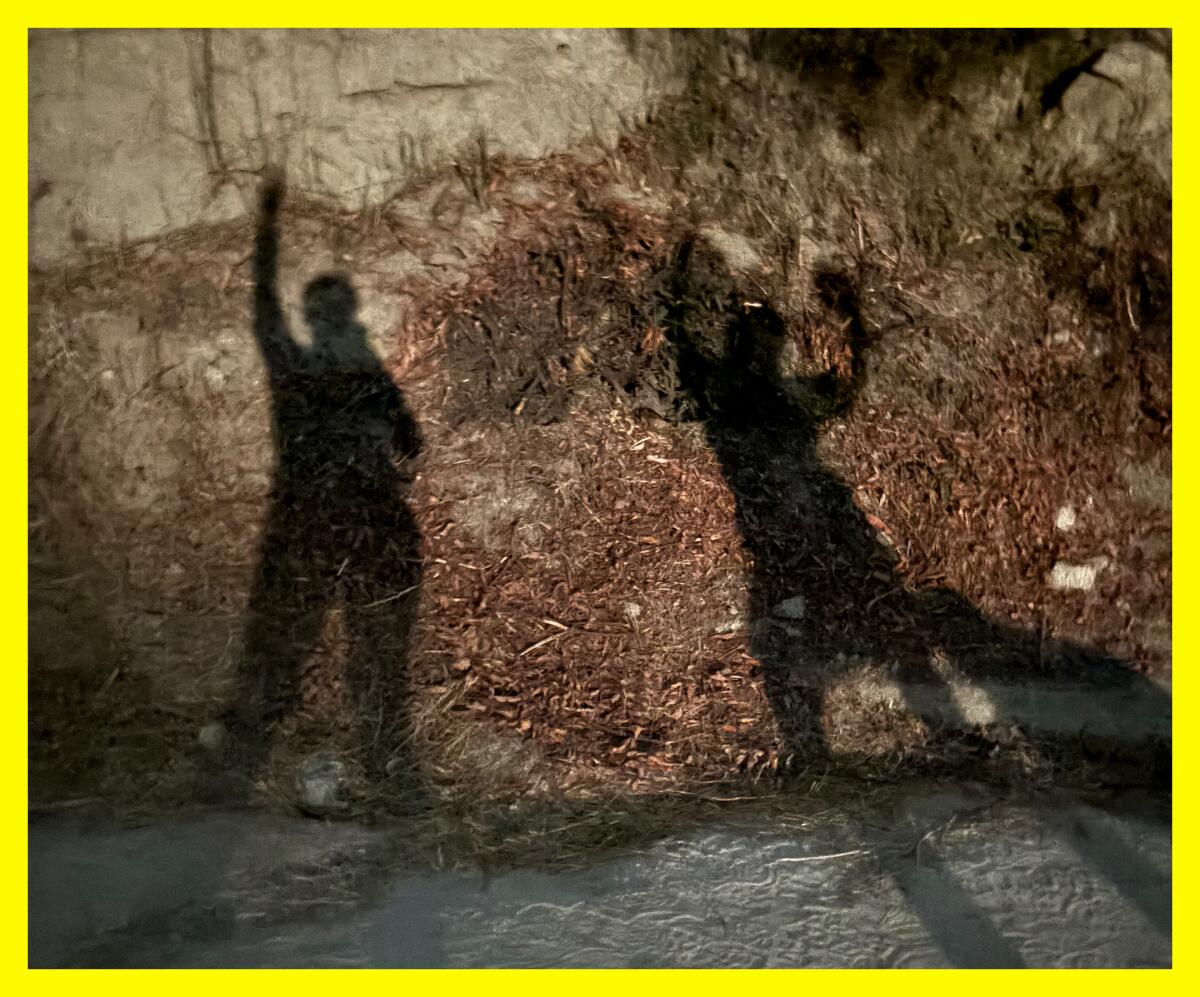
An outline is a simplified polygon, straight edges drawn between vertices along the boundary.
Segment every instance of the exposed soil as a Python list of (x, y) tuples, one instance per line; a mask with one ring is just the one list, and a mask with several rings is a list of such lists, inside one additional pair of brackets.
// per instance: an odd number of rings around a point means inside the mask
[[(772, 636), (804, 649), (791, 671), (822, 661), (886, 660), (914, 678), (928, 678), (931, 643), (944, 647), (967, 674), (1021, 680), (1081, 675), (1137, 648), (1119, 611), (1081, 615), (1068, 599), (1048, 597), (1046, 579), (1064, 544), (1052, 521), (1066, 478), (1093, 495), (1117, 476), (1113, 459), (1092, 449), (1105, 435), (1094, 405), (1100, 381), (1077, 376), (1053, 396), (1096, 435), (1065, 437), (1066, 415), (1037, 405), (1059, 373), (1043, 341), (999, 340), (1007, 367), (968, 399), (976, 414), (953, 427), (893, 411), (882, 421), (849, 404), (855, 334), (835, 301), (804, 302), (784, 320), (753, 281), (739, 282), (711, 257), (693, 263), (687, 321), (675, 317), (680, 246), (690, 237), (655, 219), (614, 212), (601, 221), (575, 220), (556, 250), (498, 259), (474, 291), (431, 315), (446, 331), (446, 358), (458, 381), (444, 397), (451, 428), (444, 464), (425, 465), (426, 505), (441, 509), (463, 477), (516, 483), (482, 533), (443, 515), (421, 519), (427, 559), (440, 565), (427, 579), (436, 692), (457, 693), (456, 709), (498, 717), (550, 758), (619, 768), (643, 784), (773, 770), (794, 741), (778, 729), (820, 726), (821, 703), (801, 670), (795, 695), (768, 695)], [(794, 379), (787, 422), (753, 409), (730, 417), (737, 427), (706, 436), (698, 410), (713, 404), (680, 383), (677, 339), (685, 327), (711, 352), (732, 323), (747, 337), (770, 335), (743, 319), (772, 312), (795, 371), (820, 373)], [(754, 633), (777, 603), (798, 593), (820, 593), (807, 623), (767, 637)], [(715, 373), (726, 401), (771, 391), (770, 374), (730, 366)], [(929, 341), (931, 330), (918, 330), (919, 292), (889, 336)], [(952, 592), (930, 602), (913, 594), (950, 585), (1005, 625), (985, 624)], [(1147, 461), (1160, 452), (1161, 428), (1154, 423), (1130, 444)], [(933, 748), (937, 738), (918, 728), (900, 747)], [(873, 754), (859, 715), (851, 755)], [(1144, 600), (1161, 605), (1158, 580), (1138, 576)], [(877, 349), (900, 349), (883, 337), (861, 357), (866, 381)], [(462, 424), (481, 417), (498, 424), (463, 439)], [(1132, 507), (1122, 528), (1139, 534), (1147, 524)], [(958, 745), (952, 765), (985, 747)], [(813, 429), (827, 417), (834, 425), (815, 442)], [(1060, 427), (1050, 443), (1038, 416)], [(1146, 653), (1133, 668), (1152, 668), (1160, 662)], [(1087, 645), (1070, 647), (1060, 638), (1086, 635)], [(857, 296), (863, 277), (841, 277)], [(1031, 287), (1024, 303), (1043, 308)], [(1033, 434), (1010, 430), (1032, 420)]]

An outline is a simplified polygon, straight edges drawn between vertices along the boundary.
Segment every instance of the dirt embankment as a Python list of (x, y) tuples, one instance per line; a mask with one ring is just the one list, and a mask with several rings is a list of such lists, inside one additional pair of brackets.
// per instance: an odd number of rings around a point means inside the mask
[[(297, 548), (265, 554), (279, 495), (281, 389), (267, 378), (255, 345), (262, 231), (242, 222), (140, 247), (87, 268), (34, 274), (31, 289), (31, 761), (34, 798), (98, 796), (129, 807), (167, 808), (222, 794), (248, 755), (207, 724), (242, 694), (255, 617), (311, 619), (253, 774), (254, 794), (291, 799), (294, 769), (318, 747), (341, 757), (356, 806), (383, 805), (415, 780), (468, 809), (501, 799), (578, 801), (637, 793), (760, 793), (785, 773), (950, 773), (1011, 781), (1162, 781), (1163, 746), (1115, 762), (1104, 738), (1047, 739), (1004, 719), (969, 731), (940, 729), (900, 703), (865, 702), (857, 690), (882, 676), (925, 683), (949, 699), (955, 682), (1051, 683), (1105, 675), (1146, 689), (1170, 670), (1170, 189), (1161, 176), (1161, 107), (1153, 102), (1170, 63), (1149, 38), (1042, 36), (824, 38), (751, 35), (699, 37), (689, 94), (615, 149), (520, 163), (488, 158), (360, 215), (285, 199), (275, 269), (282, 322), (305, 336), (304, 287), (336, 270), (354, 287), (356, 317), (419, 430), (420, 444), (396, 456), (415, 533), (388, 556), (420, 561), (419, 585), (401, 595), (355, 577), (383, 529), (317, 497), (305, 498), (306, 527), (280, 533)], [(343, 537), (347, 557), (316, 565), (314, 536)]]

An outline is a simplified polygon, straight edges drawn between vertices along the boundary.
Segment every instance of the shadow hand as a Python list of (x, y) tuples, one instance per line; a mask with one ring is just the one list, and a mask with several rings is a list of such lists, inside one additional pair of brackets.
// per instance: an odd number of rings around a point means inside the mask
[(263, 215), (272, 218), (277, 214), (286, 190), (286, 177), (284, 169), (280, 166), (272, 165), (265, 169), (263, 175), (263, 184), (260, 196), (261, 211)]

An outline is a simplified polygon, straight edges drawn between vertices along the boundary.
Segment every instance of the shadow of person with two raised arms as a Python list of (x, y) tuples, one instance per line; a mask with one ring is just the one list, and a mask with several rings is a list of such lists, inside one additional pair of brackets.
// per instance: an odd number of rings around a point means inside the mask
[(763, 665), (765, 686), (786, 752), (807, 760), (831, 755), (821, 721), (826, 693), (855, 658), (887, 665), (908, 700), (904, 705), (934, 728), (969, 730), (980, 723), (961, 714), (955, 683), (997, 678), (1031, 690), (1052, 680), (1078, 683), (1083, 690), (1124, 689), (1148, 712), (1169, 724), (1170, 698), (1126, 663), (1098, 651), (991, 621), (960, 594), (946, 589), (919, 589), (909, 585), (897, 569), (897, 560), (853, 500), (851, 489), (817, 454), (817, 440), (824, 422), (848, 415), (865, 377), (867, 352), (874, 341), (862, 318), (854, 278), (842, 269), (819, 269), (812, 276), (821, 307), (845, 329), (849, 344), (849, 370), (788, 379), (781, 374), (781, 356), (789, 336), (785, 321), (766, 301), (740, 298), (734, 280), (708, 252), (689, 240), (677, 251), (668, 310), (668, 334), (675, 347), (685, 411), (701, 422), (735, 500), (737, 525), (750, 563), (748, 619), (753, 622), (750, 651)]

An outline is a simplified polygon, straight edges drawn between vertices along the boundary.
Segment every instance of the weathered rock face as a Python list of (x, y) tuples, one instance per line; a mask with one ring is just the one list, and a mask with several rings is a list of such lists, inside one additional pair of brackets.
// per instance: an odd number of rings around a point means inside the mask
[(1141, 157), (1168, 185), (1171, 181), (1171, 154), (1172, 90), (1170, 65), (1165, 53), (1138, 42), (1124, 41), (1107, 47), (1089, 71), (1082, 73), (1064, 92), (1061, 103), (1061, 116), (1046, 123), (1067, 155), (1073, 158), (1075, 168), (1094, 168), (1108, 160), (1116, 151)]
[(246, 181), (267, 162), (287, 164), (291, 188), (357, 208), (384, 200), (410, 181), (454, 160), (467, 175), (484, 173), (488, 153), (533, 158), (584, 140), (613, 144), (623, 127), (645, 117), (657, 97), (683, 85), (665, 33), (649, 33), (636, 58), (617, 32), (604, 30), (152, 31), (79, 30), (30, 33), (30, 143), (31, 261), (49, 265), (89, 246), (141, 240), (196, 223), (226, 220), (245, 214), (252, 192)]

